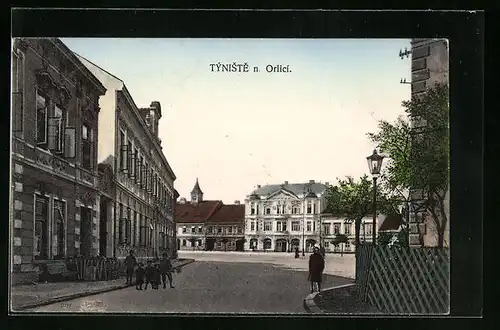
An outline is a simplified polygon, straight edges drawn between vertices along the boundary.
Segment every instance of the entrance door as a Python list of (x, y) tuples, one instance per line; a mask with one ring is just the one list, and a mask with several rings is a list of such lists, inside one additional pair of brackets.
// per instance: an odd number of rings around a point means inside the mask
[(80, 254), (84, 256), (90, 256), (92, 249), (92, 233), (91, 224), (92, 226), (91, 219), (91, 209), (81, 206), (80, 209)]
[(35, 204), (35, 226), (34, 259), (48, 259), (48, 200), (45, 198), (37, 196)]
[(213, 238), (207, 238), (205, 241), (206, 246), (206, 250), (209, 251), (213, 251), (215, 247), (215, 241), (217, 241)]
[(102, 256), (108, 256), (106, 255), (107, 245), (107, 219), (108, 221), (107, 206), (108, 202), (106, 198), (101, 197), (100, 206), (100, 218), (99, 231), (100, 235), (99, 236), (99, 254)]
[(236, 241), (236, 251), (244, 251), (244, 244), (245, 240), (244, 239), (240, 239)]

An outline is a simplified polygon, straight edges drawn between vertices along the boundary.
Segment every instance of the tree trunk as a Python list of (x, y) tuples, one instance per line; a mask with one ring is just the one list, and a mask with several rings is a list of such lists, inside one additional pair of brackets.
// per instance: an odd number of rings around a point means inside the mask
[[(341, 257), (343, 257), (343, 253), (344, 245), (342, 245), (341, 250)], [(345, 243), (344, 242), (344, 244), (345, 244)]]
[[(356, 219), (355, 224), (355, 240), (356, 250), (360, 244), (360, 230), (361, 220), (363, 219)], [(374, 230), (373, 228), (372, 230)], [(374, 241), (373, 243), (375, 243)]]

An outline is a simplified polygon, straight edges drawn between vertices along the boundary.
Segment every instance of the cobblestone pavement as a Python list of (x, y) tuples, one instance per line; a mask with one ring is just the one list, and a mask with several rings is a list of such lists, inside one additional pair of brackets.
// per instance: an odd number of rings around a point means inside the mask
[[(272, 264), (281, 268), (287, 268), (306, 271), (308, 270), (308, 260), (311, 253), (307, 253), (304, 257), (300, 253), (300, 258), (294, 259), (294, 253), (270, 252), (229, 252), (207, 251), (178, 251), (179, 258), (191, 258), (200, 261), (235, 262), (254, 262)], [(355, 279), (355, 254), (345, 254), (343, 255), (330, 253), (325, 255), (325, 274), (340, 276)]]
[[(307, 313), (303, 307), (303, 299), (309, 292), (309, 286), (306, 272), (285, 269), (268, 264), (197, 261), (184, 267), (180, 274), (174, 274), (174, 289), (166, 289), (139, 291), (132, 287), (120, 290), (49, 305), (28, 311), (53, 312), (99, 312), (180, 313)], [(325, 275), (325, 287), (352, 283), (350, 279)]]

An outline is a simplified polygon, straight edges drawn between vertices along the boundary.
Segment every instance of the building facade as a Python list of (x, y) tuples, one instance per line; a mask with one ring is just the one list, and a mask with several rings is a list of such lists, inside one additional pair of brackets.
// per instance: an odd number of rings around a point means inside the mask
[[(321, 216), (318, 244), (324, 247), (326, 252), (355, 252), (355, 225), (353, 221), (349, 221), (344, 218), (336, 216), (326, 213), (322, 213)], [(372, 242), (373, 228), (373, 218), (368, 216), (362, 219), (360, 229), (360, 243), (368, 242)], [(336, 244), (334, 243), (337, 235), (345, 235), (348, 242)], [(381, 220), (385, 217), (378, 215), (376, 226), (376, 234), (378, 233), (377, 228), (381, 227)]]
[(262, 186), (258, 185), (256, 189), (245, 199), (245, 250), (290, 252), (297, 248), (301, 251), (312, 251), (312, 247), (319, 242), (321, 212), (326, 208), (326, 194), (328, 183), (317, 183), (312, 179), (307, 183), (297, 183), (289, 184), (287, 180), (282, 184), (277, 184)]
[(12, 56), (12, 96), (11, 109), (12, 127), (11, 226), (11, 243), (12, 269), (14, 273), (36, 278), (36, 272), (32, 265), (32, 260), (60, 259), (70, 256), (96, 254), (99, 248), (99, 206), (97, 153), (98, 135), (99, 98), (107, 91), (103, 85), (58, 38), (29, 39), (16, 37), (13, 41)]
[(244, 247), (244, 209), (246, 208), (237, 201), (233, 204), (225, 205), (221, 200), (213, 200), (205, 201), (197, 179), (191, 194), (191, 200), (187, 201), (183, 198), (177, 203), (176, 208), (177, 236), (177, 246), (179, 250), (198, 250), (239, 251), (243, 251)]
[(162, 151), (161, 141), (158, 136), (159, 121), (162, 115), (160, 102), (153, 101), (149, 107), (138, 108), (123, 81), (81, 56), (77, 55), (85, 66), (106, 86), (107, 92), (99, 101), (101, 111), (99, 117), (99, 145), (98, 160), (102, 170), (103, 179), (102, 200), (100, 204), (102, 217), (100, 221), (101, 227), (106, 233), (101, 235), (101, 254), (109, 256), (124, 257), (133, 249), (137, 257), (154, 257), (166, 252), (173, 256), (176, 256), (175, 233), (175, 219), (174, 219), (176, 192), (174, 188), (175, 175)]
[[(412, 75), (411, 90), (412, 97), (418, 97), (424, 95), (427, 90), (431, 88), (437, 83), (442, 83), (449, 84), (449, 47), (447, 39), (439, 38), (426, 38), (422, 39), (412, 39), (411, 44)], [(421, 212), (412, 212), (410, 215), (410, 226), (409, 243), (413, 246), (437, 246), (438, 242), (435, 223), (432, 221)], [(444, 229), (444, 246), (448, 246), (449, 242), (449, 228), (450, 224), (449, 213), (449, 188), (445, 196), (445, 210), (448, 220)], [(411, 198), (415, 204), (421, 200), (421, 193), (414, 190), (411, 193)], [(412, 117), (412, 127), (426, 125)]]

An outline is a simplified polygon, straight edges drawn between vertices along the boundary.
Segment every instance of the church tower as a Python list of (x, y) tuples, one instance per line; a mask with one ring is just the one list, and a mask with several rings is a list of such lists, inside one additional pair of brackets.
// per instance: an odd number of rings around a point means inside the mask
[(194, 203), (198, 203), (203, 201), (203, 193), (199, 185), (198, 178), (197, 179), (192, 191), (191, 192), (191, 202)]

